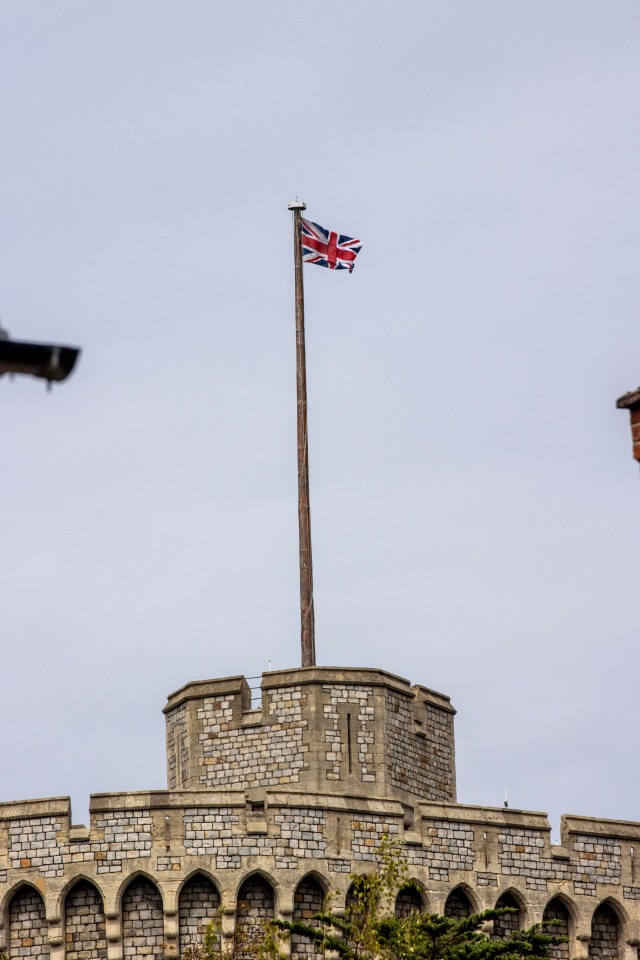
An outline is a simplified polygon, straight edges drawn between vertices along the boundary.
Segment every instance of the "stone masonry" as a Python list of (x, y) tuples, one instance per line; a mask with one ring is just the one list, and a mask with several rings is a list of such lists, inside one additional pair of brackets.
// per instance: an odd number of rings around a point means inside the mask
[[(640, 960), (640, 823), (563, 816), (560, 845), (551, 845), (549, 820), (541, 813), (464, 805), (456, 802), (453, 709), (447, 697), (379, 670), (315, 667), (264, 674), (261, 707), (252, 708), (250, 690), (243, 676), (188, 684), (170, 696), (166, 706), (168, 790), (92, 796), (89, 827), (74, 825), (66, 797), (0, 804), (0, 949), (15, 959), (174, 958), (219, 914), (225, 941), (268, 916), (307, 916), (332, 889), (332, 910), (344, 910), (353, 874), (375, 869), (377, 847), (385, 834), (401, 845), (418, 891), (401, 893), (395, 908), (401, 913), (420, 908), (459, 916), (503, 902), (517, 909), (504, 928), (556, 919), (567, 933), (569, 943), (557, 951), (558, 960)], [(312, 956), (305, 944), (294, 942), (292, 953)]]

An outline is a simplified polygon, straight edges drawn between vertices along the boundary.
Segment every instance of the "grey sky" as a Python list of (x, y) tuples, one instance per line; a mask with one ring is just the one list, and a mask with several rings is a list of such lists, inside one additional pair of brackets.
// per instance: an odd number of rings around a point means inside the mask
[(0, 0), (0, 315), (13, 336), (80, 344), (84, 352), (74, 378), (47, 395), (38, 381), (0, 379), (2, 532), (2, 661), (4, 721), (0, 728), (0, 800), (72, 793), (75, 819), (84, 820), (89, 792), (165, 786), (162, 706), (167, 693), (187, 681), (298, 664), (294, 339), (290, 199), (305, 198), (311, 218), (364, 241), (353, 275), (306, 267), (312, 507), (319, 663), (379, 666), (450, 694), (457, 708), (459, 800), (500, 805), (506, 783), (513, 806), (549, 810), (556, 834), (561, 812), (640, 819), (637, 755), (640, 492), (626, 414), (615, 410), (615, 397), (640, 383), (638, 292), (640, 8), (635, 0), (478, 0), (430, 2), (226, 2), (182, 0)]

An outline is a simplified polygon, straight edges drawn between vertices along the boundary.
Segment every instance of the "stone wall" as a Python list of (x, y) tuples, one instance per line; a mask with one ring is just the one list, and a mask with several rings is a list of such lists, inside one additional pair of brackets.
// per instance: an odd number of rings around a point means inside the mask
[(377, 779), (373, 749), (376, 743), (374, 693), (371, 686), (345, 683), (340, 685), (323, 685), (323, 709), (326, 770), (326, 780), (331, 781), (350, 781), (354, 776), (362, 783), (374, 783)]
[(264, 711), (267, 722), (250, 725), (246, 722), (240, 729), (233, 725), (232, 698), (205, 699), (197, 711), (200, 728), (198, 739), (201, 768), (197, 786), (218, 788), (243, 786), (249, 783), (258, 787), (299, 783), (308, 748), (303, 742), (303, 733), (307, 723), (302, 717), (303, 698), (300, 688), (290, 688), (284, 691), (267, 691)]
[(189, 758), (188, 719), (186, 704), (183, 703), (174, 709), (167, 718), (166, 729), (167, 779), (169, 789), (181, 789), (186, 785), (189, 774), (188, 762)]
[(317, 668), (270, 673), (263, 676), (261, 705), (253, 709), (247, 680), (241, 677), (190, 683), (170, 696), (166, 707), (167, 773), (169, 789), (234, 789), (255, 790), (286, 785), (345, 793), (366, 790), (369, 795), (455, 801), (454, 710), (448, 698), (380, 670)]
[[(313, 916), (321, 912), (323, 908), (325, 896), (323, 888), (315, 877), (309, 875), (299, 883), (295, 891), (292, 919), (314, 925)], [(291, 956), (303, 956), (307, 958), (319, 958), (324, 956), (324, 951), (320, 950), (316, 944), (296, 934), (291, 935)]]
[(179, 899), (179, 949), (181, 954), (190, 946), (202, 945), (204, 933), (209, 922), (218, 919), (220, 904), (220, 898), (217, 889), (207, 877), (200, 875), (195, 875), (187, 881), (181, 891)]
[(544, 911), (543, 922), (551, 922), (549, 926), (544, 927), (545, 932), (560, 937), (566, 938), (566, 942), (549, 947), (549, 956), (554, 960), (569, 960), (569, 942), (571, 922), (568, 909), (560, 898), (556, 897), (547, 904)]
[[(89, 827), (72, 824), (68, 798), (0, 804), (0, 949), (15, 957), (75, 960), (175, 957), (219, 910), (225, 943), (242, 931), (247, 935), (264, 916), (306, 916), (329, 888), (335, 892), (332, 908), (345, 910), (352, 875), (375, 869), (378, 846), (386, 835), (399, 845), (421, 894), (401, 895), (396, 908), (402, 913), (418, 907), (459, 916), (507, 902), (519, 911), (494, 932), (559, 917), (570, 939), (553, 960), (637, 960), (640, 937), (640, 824), (564, 816), (559, 846), (550, 844), (550, 826), (544, 814), (456, 804), (452, 711), (448, 698), (380, 671), (314, 668), (265, 675), (261, 709), (251, 709), (250, 692), (243, 677), (188, 685), (171, 698), (166, 709), (169, 791), (95, 795), (91, 800)], [(292, 953), (312, 956), (309, 946), (295, 941)]]
[(10, 960), (18, 958), (40, 958), (49, 956), (48, 932), (45, 914), (45, 906), (42, 898), (37, 891), (29, 887), (23, 887), (16, 892), (9, 905), (9, 932), (8, 947)]
[(147, 957), (156, 959), (163, 956), (164, 931), (162, 898), (157, 887), (147, 877), (139, 876), (132, 880), (125, 890), (122, 899), (122, 936), (123, 956), (138, 959)]
[(619, 954), (620, 926), (618, 917), (611, 904), (604, 903), (595, 911), (592, 922), (592, 934), (589, 949), (589, 957), (593, 960), (615, 960)]
[(540, 922), (550, 902), (561, 895), (571, 930), (572, 958), (591, 942), (596, 960), (610, 955), (610, 914), (594, 915), (603, 902), (618, 920), (620, 957), (640, 935), (640, 905), (632, 879), (635, 850), (640, 842), (640, 825), (564, 817), (561, 847), (549, 844), (549, 825), (543, 814), (451, 804), (417, 803), (410, 822), (400, 801), (266, 790), (262, 801), (248, 800), (243, 791), (218, 796), (206, 791), (160, 791), (156, 793), (101, 795), (93, 798), (90, 828), (71, 827), (67, 800), (0, 805), (0, 863), (5, 879), (0, 884), (0, 944), (10, 945), (12, 956), (40, 956), (47, 945), (54, 960), (79, 956), (77, 932), (85, 921), (88, 957), (104, 956), (104, 936), (110, 938), (110, 958), (155, 955), (165, 943), (169, 952), (220, 903), (228, 934), (235, 914), (249, 918), (295, 909), (297, 887), (304, 878), (319, 876), (344, 904), (351, 874), (375, 868), (377, 846), (386, 834), (400, 843), (428, 910), (458, 912), (457, 902), (471, 895), (473, 910), (493, 906), (506, 894), (518, 903), (521, 923)]
[(80, 880), (67, 894), (65, 899), (64, 922), (64, 937), (66, 952), (66, 960), (104, 960), (107, 956), (106, 925), (102, 899), (97, 889), (87, 881)]

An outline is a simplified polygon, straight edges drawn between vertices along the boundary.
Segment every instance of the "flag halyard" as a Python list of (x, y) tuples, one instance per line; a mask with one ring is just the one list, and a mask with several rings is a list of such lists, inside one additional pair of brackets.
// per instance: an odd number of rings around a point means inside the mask
[(313, 222), (301, 218), (302, 260), (335, 270), (347, 269), (350, 273), (354, 267), (354, 261), (362, 246), (361, 241), (329, 230)]

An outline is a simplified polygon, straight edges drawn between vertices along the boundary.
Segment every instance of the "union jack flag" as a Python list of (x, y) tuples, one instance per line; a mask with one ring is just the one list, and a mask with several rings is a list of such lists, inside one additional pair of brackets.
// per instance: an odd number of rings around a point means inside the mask
[(360, 250), (362, 245), (360, 241), (326, 229), (315, 223), (301, 218), (302, 256), (303, 261), (313, 263), (336, 270), (345, 269), (353, 271), (355, 258)]

